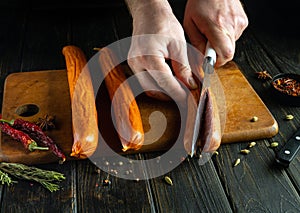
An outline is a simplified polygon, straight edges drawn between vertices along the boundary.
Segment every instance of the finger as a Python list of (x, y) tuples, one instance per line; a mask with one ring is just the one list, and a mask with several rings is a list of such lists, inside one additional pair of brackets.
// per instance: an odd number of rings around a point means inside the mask
[(186, 86), (190, 89), (197, 89), (198, 87), (197, 83), (192, 74), (192, 72), (190, 66), (186, 65), (183, 64), (177, 61), (173, 60), (172, 61), (171, 60), (172, 64), (173, 71), (174, 71), (177, 78)]
[(206, 37), (200, 32), (198, 27), (197, 26), (194, 21), (190, 20), (191, 21), (185, 21), (184, 23), (184, 27), (187, 34), (190, 40), (191, 44), (197, 48), (198, 50), (204, 54), (207, 41)]
[(176, 76), (180, 81), (184, 83), (184, 85), (191, 89), (195, 89), (198, 87), (196, 82), (193, 77), (191, 69), (189, 63), (187, 51), (187, 43), (173, 39), (168, 46), (169, 57), (171, 58), (171, 62), (173, 70)]
[(151, 97), (161, 100), (166, 101), (170, 100), (170, 97), (166, 95), (162, 89), (158, 87), (151, 75), (149, 75), (149, 74), (143, 66), (139, 57), (134, 57), (136, 58), (129, 58), (127, 61), (130, 68), (134, 74), (140, 85), (146, 94)]
[[(202, 35), (198, 29), (198, 34), (201, 34), (201, 36), (205, 36), (215, 50), (217, 54), (217, 60), (215, 66), (218, 67), (223, 65), (227, 62), (233, 59), (235, 48), (235, 31), (233, 27), (227, 26), (227, 28), (221, 28), (216, 25), (215, 26), (212, 22), (211, 24), (207, 23), (209, 27), (204, 30)], [(196, 20), (192, 23), (194, 23), (194, 27), (192, 33), (197, 33), (195, 32), (201, 25), (200, 20)], [(204, 50), (205, 52), (206, 42), (203, 43), (196, 47), (201, 51)]]
[(165, 91), (158, 87), (155, 81), (150, 74), (146, 71), (135, 71), (135, 76), (143, 89), (146, 95), (153, 98), (164, 101), (168, 101), (172, 99), (171, 98), (163, 92)]
[(151, 70), (147, 70), (149, 73), (153, 78), (158, 86), (164, 90), (168, 96), (169, 96), (174, 100), (180, 102), (184, 102), (186, 98), (186, 93), (182, 87), (181, 86), (179, 82), (174, 76), (169, 66), (165, 63), (165, 59), (162, 57), (153, 57), (152, 62), (152, 68)]
[[(180, 48), (175, 49), (174, 46), (177, 46), (173, 44), (172, 43), (170, 54), (171, 54), (173, 71), (174, 71), (177, 78), (187, 86), (191, 89), (195, 89), (199, 87), (198, 86), (195, 80), (195, 76), (193, 76), (191, 67), (190, 66), (190, 62), (188, 58), (188, 53), (186, 52), (192, 48), (188, 46), (186, 42), (183, 43), (180, 43)], [(188, 35), (193, 46), (197, 47), (196, 48), (204, 53), (205, 48), (206, 40), (205, 38), (194, 24), (192, 21), (190, 22), (186, 22), (185, 26), (186, 28), (186, 32)], [(196, 55), (201, 58), (199, 58), (199, 60), (203, 58), (200, 52), (191, 51), (193, 52), (193, 56)], [(177, 42), (172, 42), (175, 43), (179, 43)], [(175, 59), (177, 60), (172, 60)]]
[(215, 50), (217, 54), (216, 68), (217, 67), (224, 65), (227, 62), (233, 59), (235, 50), (235, 33), (231, 33), (227, 30), (225, 29), (219, 30), (221, 29), (216, 29), (216, 32), (218, 33), (213, 33), (215, 34), (211, 36), (207, 36), (210, 38), (209, 40), (211, 44), (211, 45)]

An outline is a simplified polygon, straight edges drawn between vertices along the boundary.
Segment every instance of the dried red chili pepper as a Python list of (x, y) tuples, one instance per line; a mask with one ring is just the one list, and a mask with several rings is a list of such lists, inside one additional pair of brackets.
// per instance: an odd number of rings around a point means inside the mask
[(289, 78), (290, 77), (283, 77), (285, 78), (278, 79), (273, 82), (273, 86), (278, 90), (289, 95), (294, 96), (300, 96), (300, 82), (297, 81), (297, 80)]
[(45, 146), (49, 147), (49, 148), (57, 157), (61, 158), (60, 164), (61, 163), (63, 163), (66, 159), (66, 157), (64, 153), (58, 147), (55, 143), (50, 137), (46, 135), (40, 127), (34, 123), (27, 121), (24, 120), (19, 118), (20, 119), (14, 119), (10, 121), (4, 120), (5, 119), (0, 119), (0, 121), (5, 122), (6, 122), (12, 126), (14, 128), (25, 132), (28, 134), (37, 141), (44, 145)]
[(25, 148), (30, 151), (39, 150), (47, 150), (50, 148), (46, 147), (39, 147), (37, 144), (30, 136), (23, 132), (19, 130), (15, 129), (6, 123), (1, 123), (0, 121), (0, 128), (2, 132), (10, 136), (14, 139), (22, 143)]

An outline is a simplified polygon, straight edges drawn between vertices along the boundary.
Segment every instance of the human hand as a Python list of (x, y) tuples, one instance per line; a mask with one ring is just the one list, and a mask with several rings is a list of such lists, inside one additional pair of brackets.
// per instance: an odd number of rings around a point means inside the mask
[[(133, 19), (133, 35), (128, 56), (128, 63), (130, 67), (135, 74), (147, 71), (146, 73), (137, 77), (141, 85), (148, 95), (163, 100), (169, 100), (171, 96), (176, 101), (182, 102), (186, 100), (186, 93), (181, 83), (185, 84), (188, 88), (193, 89), (197, 88), (197, 85), (192, 75), (188, 60), (186, 42), (183, 29), (173, 13), (167, 0), (141, 0), (137, 1), (133, 0), (127, 0), (127, 4), (132, 15)], [(171, 63), (174, 73), (174, 75), (170, 66), (166, 63), (166, 59), (171, 59)]]
[(186, 6), (183, 25), (186, 32), (192, 44), (203, 53), (204, 53), (207, 41), (209, 41), (211, 45), (215, 50), (217, 55), (216, 67), (220, 66), (233, 59), (235, 48), (235, 43), (239, 38), (248, 25), (248, 19), (239, 0), (188, 0)]

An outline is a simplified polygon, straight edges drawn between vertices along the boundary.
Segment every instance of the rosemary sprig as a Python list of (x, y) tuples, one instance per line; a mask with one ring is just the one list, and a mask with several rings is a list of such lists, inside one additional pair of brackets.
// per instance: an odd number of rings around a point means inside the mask
[[(53, 171), (45, 170), (39, 168), (18, 163), (11, 163), (1, 162), (0, 165), (0, 171), (1, 169), (3, 174), (7, 173), (17, 178), (32, 181), (38, 182), (39, 183), (46, 188), (51, 192), (59, 190), (59, 186), (53, 181), (61, 181), (65, 179), (65, 176), (61, 173)], [(5, 178), (5, 176), (2, 177)]]
[(16, 183), (16, 181), (14, 181), (10, 178), (8, 174), (0, 170), (0, 181), (2, 185), (7, 184), (8, 186), (12, 184), (12, 183)]

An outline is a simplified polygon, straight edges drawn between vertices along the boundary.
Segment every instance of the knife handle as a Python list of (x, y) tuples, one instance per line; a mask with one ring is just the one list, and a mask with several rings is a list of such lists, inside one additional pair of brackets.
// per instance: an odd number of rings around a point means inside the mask
[(277, 163), (283, 166), (288, 167), (290, 163), (295, 157), (300, 149), (300, 130), (298, 130), (285, 144), (276, 154), (276, 155), (275, 159)]
[(209, 58), (209, 63), (214, 67), (216, 60), (216, 53), (215, 51), (211, 46), (210, 42), (207, 42), (206, 47), (205, 54), (205, 58)]

